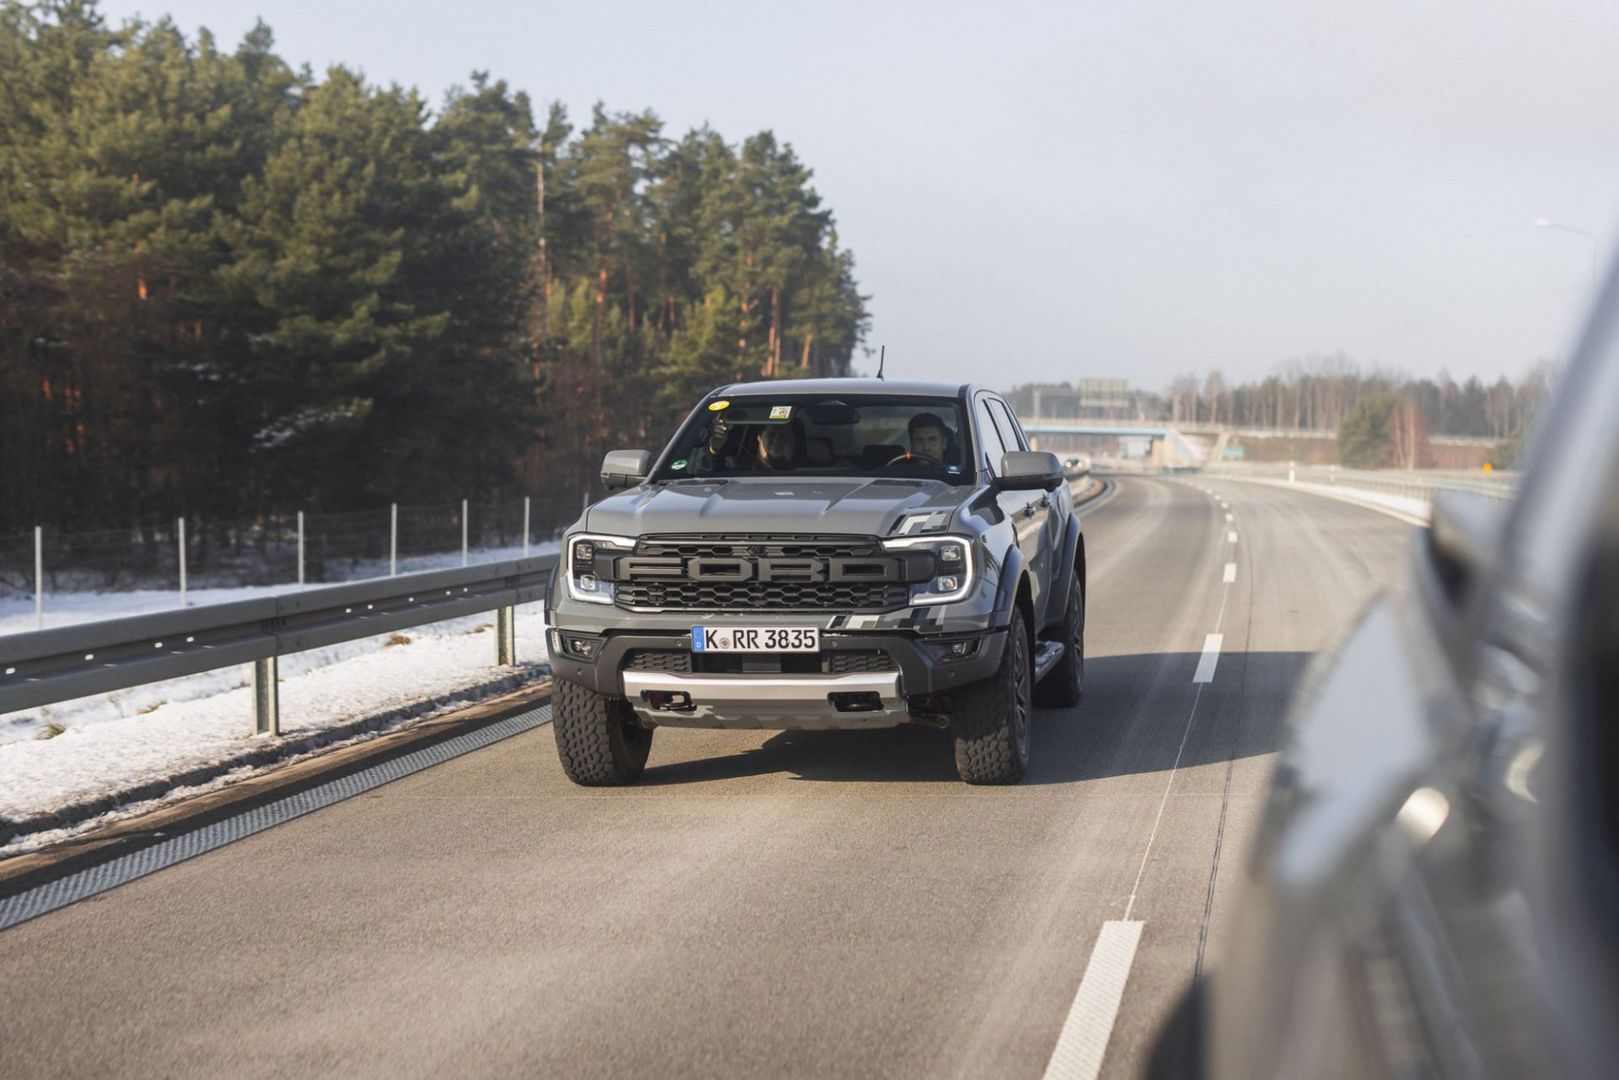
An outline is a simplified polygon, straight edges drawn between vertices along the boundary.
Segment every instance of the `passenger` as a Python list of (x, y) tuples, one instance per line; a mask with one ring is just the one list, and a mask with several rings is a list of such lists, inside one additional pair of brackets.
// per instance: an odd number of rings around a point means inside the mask
[(805, 460), (805, 430), (800, 420), (794, 419), (782, 424), (774, 424), (762, 426), (756, 438), (757, 467), (769, 470), (787, 470), (803, 467)]
[(911, 452), (942, 463), (954, 463), (955, 436), (939, 416), (929, 411), (914, 416), (909, 423), (908, 428)]

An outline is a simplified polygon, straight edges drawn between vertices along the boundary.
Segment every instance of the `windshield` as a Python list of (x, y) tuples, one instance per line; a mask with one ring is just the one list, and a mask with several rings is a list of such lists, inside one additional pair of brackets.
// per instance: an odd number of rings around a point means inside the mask
[(766, 475), (863, 476), (915, 476), (962, 484), (971, 479), (970, 456), (959, 403), (949, 398), (876, 396), (796, 395), (715, 400), (697, 410), (677, 434), (652, 479), (669, 480), (693, 477)]

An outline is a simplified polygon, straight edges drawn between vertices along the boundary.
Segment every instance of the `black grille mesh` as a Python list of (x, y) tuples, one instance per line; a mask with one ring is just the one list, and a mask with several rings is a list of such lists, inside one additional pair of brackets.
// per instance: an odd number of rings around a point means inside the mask
[(688, 673), (692, 671), (692, 653), (682, 650), (639, 649), (630, 651), (626, 656), (625, 669)]

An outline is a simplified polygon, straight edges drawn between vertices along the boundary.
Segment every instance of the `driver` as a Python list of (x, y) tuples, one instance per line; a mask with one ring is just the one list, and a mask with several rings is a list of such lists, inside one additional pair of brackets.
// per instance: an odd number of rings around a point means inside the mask
[(755, 445), (759, 467), (771, 470), (784, 470), (802, 467), (805, 462), (805, 432), (801, 421), (795, 418), (784, 424), (775, 424), (763, 426), (756, 437)]
[(916, 414), (909, 422), (908, 429), (911, 453), (925, 456), (941, 463), (945, 463), (953, 440), (950, 430), (939, 416), (930, 412)]

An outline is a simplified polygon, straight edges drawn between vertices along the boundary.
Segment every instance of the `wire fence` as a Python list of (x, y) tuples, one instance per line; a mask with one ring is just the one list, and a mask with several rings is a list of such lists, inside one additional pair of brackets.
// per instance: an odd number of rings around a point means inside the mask
[(45, 527), (36, 532), (0, 534), (0, 598), (33, 598), (36, 591), (36, 553), (43, 594), (225, 588), (342, 582), (449, 565), (537, 553), (556, 541), (581, 512), (583, 496), (571, 495), (443, 505), (391, 506), (351, 512), (268, 514), (250, 521), (185, 520), (183, 527), (179, 521), (124, 529), (64, 532)]

